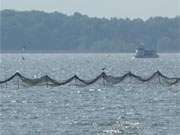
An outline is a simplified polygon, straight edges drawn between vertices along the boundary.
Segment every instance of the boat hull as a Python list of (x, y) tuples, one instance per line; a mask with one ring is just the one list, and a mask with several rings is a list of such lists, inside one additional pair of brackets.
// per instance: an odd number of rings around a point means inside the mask
[(151, 50), (147, 49), (149, 50), (143, 48), (140, 48), (136, 49), (135, 59), (136, 58), (158, 58), (159, 56), (155, 50)]
[(159, 56), (158, 55), (155, 55), (151, 56), (133, 56), (136, 58), (159, 58)]

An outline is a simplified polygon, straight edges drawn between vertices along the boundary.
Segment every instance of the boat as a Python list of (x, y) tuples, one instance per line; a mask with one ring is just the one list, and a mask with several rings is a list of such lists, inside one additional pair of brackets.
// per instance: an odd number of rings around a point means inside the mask
[(136, 49), (135, 58), (158, 58), (159, 56), (155, 50), (147, 49), (146, 49), (142, 47)]

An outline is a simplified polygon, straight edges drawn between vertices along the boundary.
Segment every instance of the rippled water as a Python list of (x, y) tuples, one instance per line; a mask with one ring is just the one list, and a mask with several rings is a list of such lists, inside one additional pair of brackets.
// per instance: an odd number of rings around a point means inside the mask
[[(180, 88), (176, 85), (171, 87), (155, 84), (120, 84), (120, 86), (112, 87), (105, 87), (102, 85), (93, 85), (83, 88), (72, 86), (64, 86), (51, 88), (47, 88), (44, 86), (40, 87), (20, 88), (20, 89), (9, 87), (6, 89), (0, 89), (0, 134), (3, 135), (180, 135)], [(168, 76), (180, 76), (180, 54), (164, 54), (158, 59), (133, 59), (131, 54), (47, 54), (23, 54), (26, 60), (22, 61), (22, 54), (1, 54), (0, 73), (1, 73), (0, 80), (3, 80), (18, 71), (29, 77), (38, 77), (42, 75), (47, 74), (56, 79), (65, 79), (75, 74), (76, 74), (85, 79), (93, 78), (100, 73), (102, 68), (106, 67), (107, 74), (116, 75), (116, 76), (121, 75), (129, 71), (141, 76), (147, 76), (158, 70), (159, 70)]]

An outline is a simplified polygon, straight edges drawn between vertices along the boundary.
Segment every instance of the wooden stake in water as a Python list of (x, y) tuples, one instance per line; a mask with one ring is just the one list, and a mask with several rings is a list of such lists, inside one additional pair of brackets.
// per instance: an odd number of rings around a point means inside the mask
[(104, 67), (100, 70), (102, 70), (102, 73), (103, 85), (105, 88), (105, 73), (106, 67)]
[(46, 74), (46, 86), (48, 89), (48, 76)]
[(18, 89), (21, 87), (18, 85), (20, 85), (19, 81), (19, 77), (17, 80)]
[(74, 85), (76, 88), (77, 84), (77, 75), (75, 75), (74, 78), (74, 83), (75, 83)]
[(105, 86), (105, 72), (103, 72), (103, 77), (102, 75), (103, 83), (104, 88)]
[(158, 79), (160, 85), (161, 83), (160, 75), (158, 73)]

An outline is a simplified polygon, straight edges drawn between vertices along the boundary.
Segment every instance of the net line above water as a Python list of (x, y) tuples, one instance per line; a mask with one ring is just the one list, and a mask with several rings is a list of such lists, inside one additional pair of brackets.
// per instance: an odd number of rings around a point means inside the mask
[(8, 87), (8, 85), (11, 85), (11, 81), (13, 85), (24, 86), (28, 87), (33, 86), (60, 86), (68, 84), (72, 84), (78, 86), (86, 86), (94, 84), (98, 82), (103, 82), (100, 84), (107, 85), (116, 85), (125, 82), (129, 84), (134, 83), (152, 83), (165, 84), (169, 86), (175, 85), (180, 83), (180, 77), (168, 77), (163, 74), (159, 71), (158, 71), (147, 77), (142, 77), (132, 73), (133, 72), (128, 72), (123, 75), (118, 77), (110, 75), (108, 75), (104, 72), (103, 72), (94, 78), (90, 80), (85, 80), (76, 75), (73, 76), (63, 81), (59, 81), (50, 77), (51, 76), (45, 75), (44, 76), (37, 78), (29, 78), (24, 76), (18, 72), (17, 72), (8, 78), (2, 81), (0, 81), (1, 89), (5, 84), (5, 87)]

